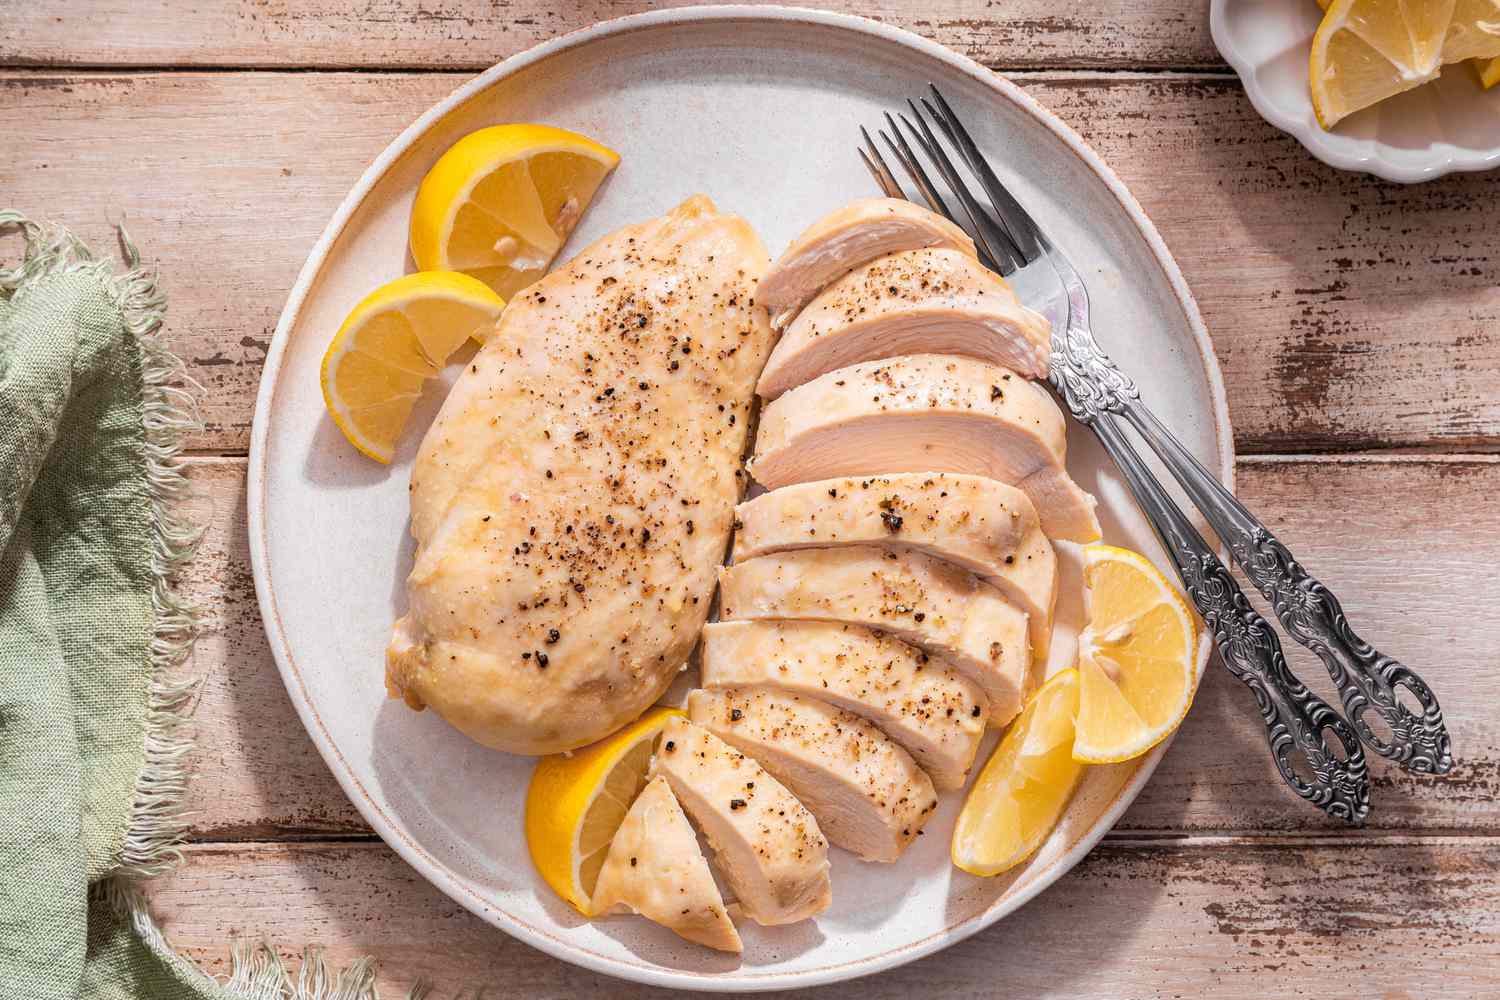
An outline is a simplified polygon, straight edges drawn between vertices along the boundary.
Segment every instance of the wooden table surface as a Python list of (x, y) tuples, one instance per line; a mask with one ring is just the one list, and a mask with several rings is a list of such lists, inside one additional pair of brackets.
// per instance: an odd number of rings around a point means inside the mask
[[(1016, 915), (939, 955), (857, 984), (811, 991), (829, 997), (1383, 997), (1500, 996), (1500, 691), (1495, 567), (1500, 564), (1500, 174), (1458, 176), (1408, 188), (1331, 170), (1259, 119), (1210, 42), (1206, 0), (1099, 0), (1059, 15), (1056, 0), (869, 0), (836, 5), (913, 29), (1004, 72), (1075, 127), (1112, 165), (1152, 216), (1195, 292), (1224, 367), (1244, 497), (1343, 598), (1350, 615), (1388, 652), (1420, 668), (1443, 697), (1459, 763), (1449, 776), (1428, 780), (1373, 762), (1374, 810), (1365, 830), (1344, 830), (1300, 803), (1273, 776), (1249, 693), (1216, 668), (1156, 777), (1104, 843), (1073, 872)], [(204, 430), (190, 442), (207, 540), (185, 583), (208, 617), (192, 666), (203, 678), (191, 843), (180, 871), (152, 886), (154, 908), (172, 942), (212, 971), (225, 972), (230, 934), (273, 941), (288, 957), (315, 941), (336, 961), (373, 953), (387, 997), (424, 975), (448, 998), (463, 984), (488, 986), (487, 996), (644, 996), (654, 992), (561, 964), (489, 927), (429, 886), (376, 838), (342, 794), (297, 721), (267, 649), (255, 604), (245, 538), (245, 456), (260, 367), (287, 290), (329, 215), (367, 163), (411, 120), (483, 67), (566, 30), (650, 6), (626, 0), (58, 0), (0, 1), (0, 202), (69, 224), (103, 248), (120, 220), (161, 267), (174, 338), (206, 393)], [(1316, 685), (1324, 672), (1298, 647), (1293, 667)]]

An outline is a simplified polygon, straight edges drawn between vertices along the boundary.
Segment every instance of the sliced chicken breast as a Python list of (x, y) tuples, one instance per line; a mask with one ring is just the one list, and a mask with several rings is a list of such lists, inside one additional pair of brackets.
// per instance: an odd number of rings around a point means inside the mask
[(999, 727), (1015, 716), (1032, 680), (1026, 614), (1008, 603), (998, 590), (950, 564), (916, 552), (898, 553), (870, 545), (782, 552), (751, 559), (720, 570), (720, 615), (723, 620), (807, 620), (846, 623), (879, 629), (947, 661), (981, 687), (990, 703), (990, 723)]
[(771, 355), (757, 385), (758, 394), (769, 400), (826, 372), (861, 362), (918, 353), (966, 356), (1006, 367), (1029, 378), (1046, 378), (1050, 353), (1049, 326), (1043, 317), (1022, 305), (1004, 280), (967, 253), (945, 248), (928, 248), (883, 256), (850, 272), (823, 290), (791, 321)]
[(812, 814), (757, 762), (689, 720), (679, 717), (666, 724), (651, 771), (666, 778), (678, 800), (703, 832), (715, 853), (715, 861), (737, 898), (742, 914), (765, 926), (797, 922), (825, 910), (831, 903), (827, 842)]
[(955, 789), (964, 785), (988, 720), (988, 700), (977, 684), (939, 660), (880, 631), (844, 624), (803, 621), (733, 621), (708, 624), (704, 629), (700, 673), (704, 688), (775, 689), (821, 700), (865, 718), (906, 750), (939, 789)]
[(866, 198), (849, 203), (813, 223), (790, 245), (762, 279), (756, 300), (769, 309), (774, 327), (781, 329), (824, 287), (861, 265), (887, 254), (926, 247), (949, 247), (973, 256), (976, 252), (973, 241), (957, 226), (941, 216), (905, 200), (885, 198)]
[(428, 705), (480, 744), (516, 753), (547, 754), (586, 745), (632, 719), (661, 695), (697, 643), (743, 481), (740, 466), (753, 387), (772, 339), (764, 311), (750, 305), (768, 256), (749, 224), (698, 196), (659, 218), (609, 234), (510, 301), (495, 331), (453, 387), (421, 446), (410, 478), (411, 530), (418, 546), (407, 584), (408, 614), (396, 623), (387, 653), (387, 688), (415, 709)]
[(1057, 590), (1057, 561), (1053, 546), (1042, 531), (1033, 503), (1021, 490), (985, 477), (950, 473), (901, 473), (892, 475), (821, 480), (782, 487), (740, 504), (736, 509), (735, 560), (742, 560), (774, 552), (849, 544), (875, 544), (898, 551), (914, 549), (954, 563), (996, 587), (1027, 615), (1033, 656), (1043, 660), (1048, 655)]
[(739, 953), (743, 947), (688, 820), (663, 776), (653, 778), (636, 798), (610, 845), (609, 853), (599, 875), (592, 901), (595, 913), (628, 912), (639, 914), (674, 931), (686, 939), (718, 950)]
[(836, 477), (935, 471), (981, 475), (1019, 487), (1032, 500), (1046, 535), (1085, 543), (1100, 537), (1094, 498), (1077, 486), (1065, 470), (1065, 425), (1062, 413), (1047, 391), (1003, 368), (972, 359), (934, 355), (917, 355), (884, 361), (868, 362), (829, 372), (776, 398), (762, 412), (751, 472), (767, 488)]
[(860, 716), (806, 696), (770, 689), (693, 690), (686, 706), (693, 721), (756, 760), (793, 793), (813, 815), (829, 841), (869, 861), (893, 863), (916, 836), (938, 803), (932, 782), (905, 750)]

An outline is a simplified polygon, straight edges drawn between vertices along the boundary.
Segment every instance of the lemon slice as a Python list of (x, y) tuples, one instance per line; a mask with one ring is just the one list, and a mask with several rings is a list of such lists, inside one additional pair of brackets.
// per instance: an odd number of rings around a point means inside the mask
[(952, 863), (969, 874), (995, 876), (1025, 861), (1052, 831), (1077, 785), (1084, 767), (1072, 757), (1075, 720), (1079, 694), (1079, 672), (1070, 668), (1049, 679), (1033, 694), (1007, 731), (971, 789), (955, 825), (951, 848)]
[(600, 184), (619, 162), (619, 155), (587, 137), (555, 127), (532, 124), (506, 124), (479, 130), (464, 137), (447, 150), (421, 181), (413, 206), (409, 231), (412, 256), (421, 270), (458, 270), (478, 277), (506, 299), (541, 277), (585, 211)]
[(1455, 0), (1428, 0), (1411, 3), (1388, 0), (1334, 0), (1328, 7), (1313, 40), (1309, 65), (1309, 80), (1314, 111), (1321, 126), (1327, 130), (1348, 115), (1440, 76), (1444, 44), (1453, 16)]
[(1484, 61), (1475, 60), (1474, 65), (1483, 86), (1488, 89), (1500, 84), (1500, 57)]
[(669, 719), (686, 714), (678, 709), (655, 708), (612, 736), (571, 753), (548, 756), (538, 762), (528, 790), (525, 815), (526, 839), (533, 863), (548, 884), (583, 915), (592, 916), (590, 900), (610, 844), (634, 800), (644, 786), (656, 739)]
[(436, 375), (451, 354), (470, 337), (482, 337), (503, 311), (506, 302), (485, 284), (467, 275), (447, 272), (422, 272), (394, 279), (363, 298), (347, 316), (324, 354), (320, 375), (322, 391), (330, 415), (347, 439), (365, 455), (388, 464), (400, 434), (426, 380)]
[(1080, 704), (1073, 756), (1084, 763), (1109, 763), (1128, 759), (1146, 752), (1173, 731), (1189, 709), (1196, 685), (1197, 624), (1184, 600), (1152, 563), (1136, 552), (1097, 543), (1084, 549), (1085, 598), (1090, 622), (1079, 638)]

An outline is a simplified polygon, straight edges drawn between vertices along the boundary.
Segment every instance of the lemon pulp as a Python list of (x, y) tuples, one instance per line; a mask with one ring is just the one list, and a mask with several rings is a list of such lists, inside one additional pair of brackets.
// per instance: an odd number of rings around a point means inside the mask
[(1012, 868), (1029, 858), (1050, 834), (1076, 788), (1084, 766), (1073, 759), (1074, 723), (1079, 698), (1079, 673), (1070, 668), (1049, 679), (1030, 698), (997, 747), (972, 787), (954, 828), (950, 855), (955, 866), (974, 875), (994, 876)]
[(1079, 639), (1080, 700), (1074, 756), (1088, 763), (1106, 763), (1128, 759), (1146, 752), (1174, 730), (1189, 709), (1196, 684), (1197, 627), (1183, 599), (1155, 566), (1136, 552), (1098, 543), (1085, 548), (1084, 580), (1089, 622)]
[(369, 294), (351, 310), (327, 348), (320, 369), (320, 384), (328, 412), (348, 440), (360, 451), (382, 463), (390, 461), (404, 425), (427, 380), (436, 376), (453, 352), (469, 338), (486, 334), (503, 310), (506, 302), (484, 283), (460, 273), (422, 272), (394, 279)]
[(420, 269), (463, 271), (486, 283), (505, 299), (541, 277), (578, 223), (600, 184), (619, 162), (619, 155), (585, 136), (552, 126), (506, 123), (466, 135), (445, 152), (422, 180), (412, 208), (409, 246)]

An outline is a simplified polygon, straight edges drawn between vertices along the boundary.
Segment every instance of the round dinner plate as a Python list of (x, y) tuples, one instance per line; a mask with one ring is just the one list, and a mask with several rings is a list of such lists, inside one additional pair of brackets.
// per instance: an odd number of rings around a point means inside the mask
[[(429, 712), (417, 713), (385, 697), (382, 656), (392, 622), (404, 609), (404, 578), (411, 564), (407, 495), (410, 461), (446, 387), (437, 383), (423, 400), (392, 466), (377, 465), (349, 447), (324, 411), (318, 380), (321, 355), (344, 315), (369, 289), (410, 269), (405, 240), (412, 197), (423, 174), (452, 142), (474, 129), (505, 121), (541, 121), (584, 132), (621, 152), (622, 165), (600, 192), (564, 255), (624, 224), (661, 214), (695, 191), (750, 219), (774, 253), (819, 215), (855, 197), (878, 193), (855, 153), (857, 130), (935, 81), (970, 125), (1000, 173), (1074, 261), (1090, 287), (1097, 333), (1159, 414), (1206, 465), (1232, 481), (1232, 439), (1217, 362), (1193, 301), (1163, 242), (1127, 190), (1073, 132), (1016, 87), (973, 62), (913, 34), (854, 17), (782, 8), (719, 7), (656, 12), (603, 23), (514, 56), (473, 80), (417, 120), (378, 157), (339, 207), (292, 288), (265, 365), (252, 437), (248, 491), (249, 530), (255, 582), (272, 650), (302, 722), (348, 795), (376, 831), (426, 879), (484, 920), (553, 955), (603, 973), (669, 987), (753, 991), (820, 984), (875, 972), (935, 952), (1012, 912), (1078, 862), (1135, 798), (1165, 747), (1128, 764), (1092, 768), (1051, 839), (1027, 865), (996, 879), (978, 879), (950, 867), (947, 842), (962, 795), (947, 794), (922, 836), (897, 864), (874, 866), (833, 850), (833, 907), (813, 920), (778, 929), (742, 924), (746, 951), (738, 958), (701, 949), (638, 917), (584, 921), (541, 882), (529, 862), (522, 826), (523, 800), (534, 761), (482, 749)], [(1076, 478), (1099, 497), (1106, 540), (1145, 551), (1166, 567), (1153, 537), (1089, 432), (1071, 427), (1069, 465)]]

